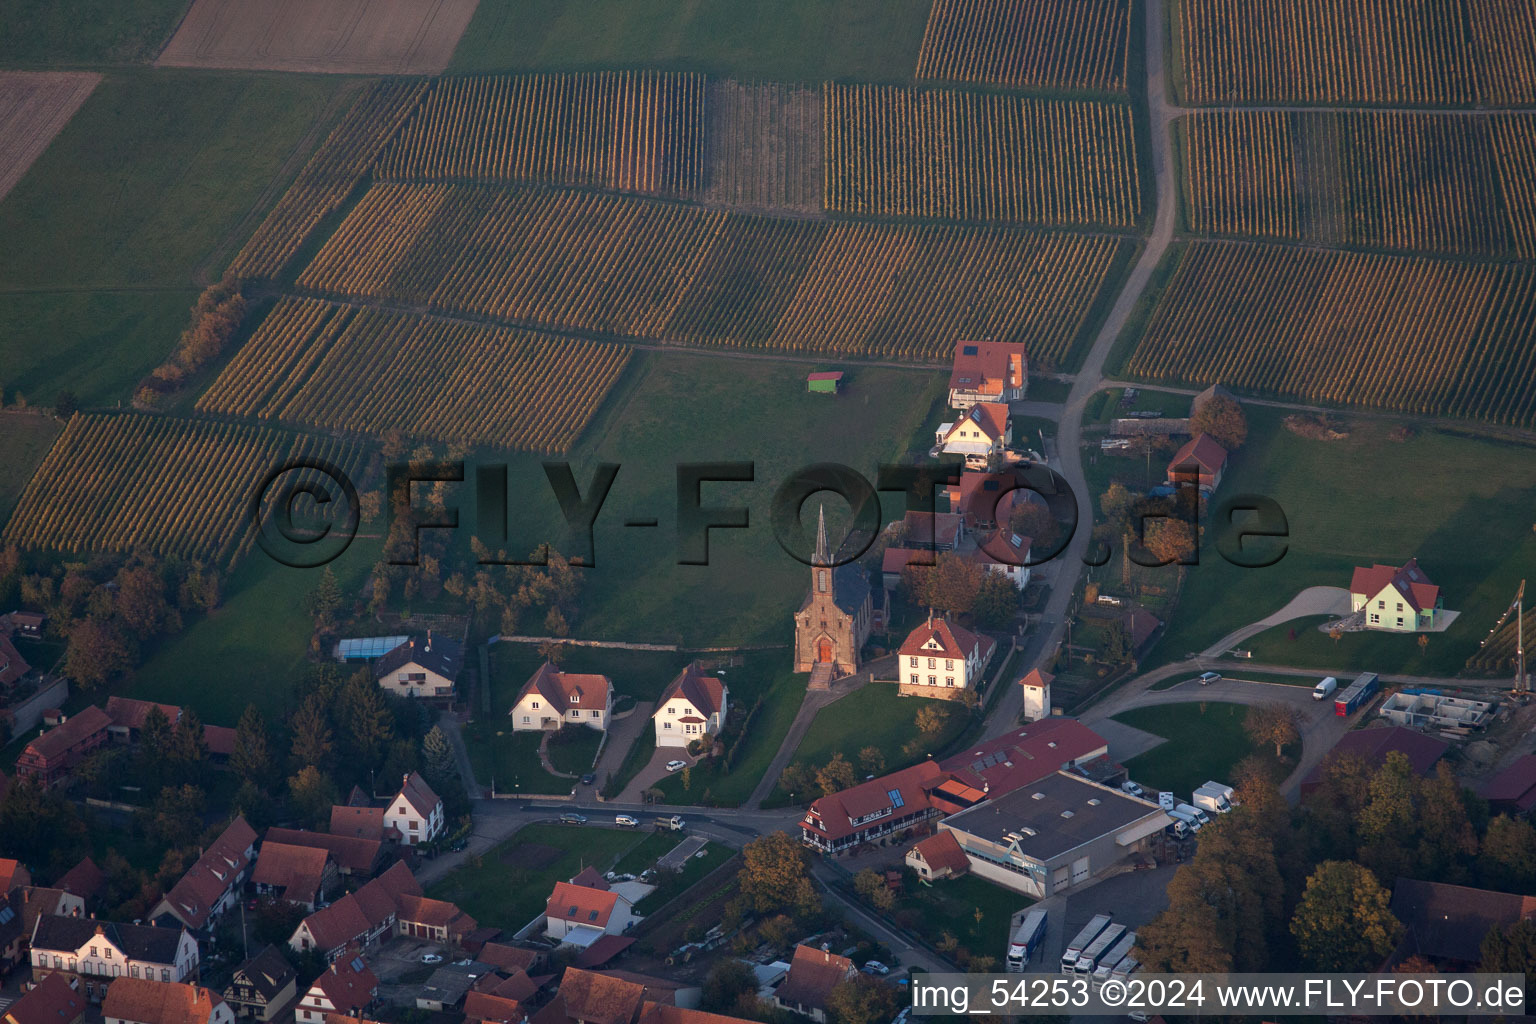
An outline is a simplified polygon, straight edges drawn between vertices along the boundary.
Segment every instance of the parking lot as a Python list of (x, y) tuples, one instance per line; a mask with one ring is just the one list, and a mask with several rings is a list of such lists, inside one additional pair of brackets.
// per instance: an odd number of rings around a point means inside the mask
[[(1101, 913), (1112, 913), (1114, 922), (1134, 929), (1146, 923), (1168, 906), (1166, 889), (1177, 865), (1167, 864), (1153, 869), (1126, 872), (1112, 876), (1087, 888), (1043, 901), (1028, 909), (1045, 909), (1048, 913), (1046, 938), (1034, 961), (1025, 967), (1028, 973), (1057, 973), (1060, 969), (1060, 958), (1067, 942), (1094, 916)], [(1024, 912), (1019, 912), (1014, 921), (1015, 928)], [(999, 950), (995, 955), (1001, 960), (1005, 950)]]

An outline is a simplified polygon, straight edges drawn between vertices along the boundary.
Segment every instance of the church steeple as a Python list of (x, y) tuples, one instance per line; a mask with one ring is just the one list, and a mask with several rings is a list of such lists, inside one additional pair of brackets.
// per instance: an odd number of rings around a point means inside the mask
[(815, 551), (813, 558), (813, 566), (827, 566), (831, 561), (825, 523), (824, 505), (819, 505), (818, 518), (818, 527)]

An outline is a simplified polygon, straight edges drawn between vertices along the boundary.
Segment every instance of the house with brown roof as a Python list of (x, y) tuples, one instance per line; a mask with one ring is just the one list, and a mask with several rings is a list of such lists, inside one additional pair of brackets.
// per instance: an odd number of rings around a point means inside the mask
[(907, 511), (901, 522), (899, 531), (903, 539), (902, 544), (909, 549), (935, 552), (957, 550), (965, 539), (966, 533), (963, 517), (959, 513)]
[(1301, 798), (1306, 798), (1323, 785), (1333, 765), (1345, 759), (1358, 758), (1374, 768), (1382, 767), (1392, 753), (1401, 753), (1408, 759), (1410, 767), (1417, 776), (1426, 777), (1435, 770), (1435, 766), (1449, 749), (1447, 742), (1406, 727), (1391, 726), (1358, 729), (1345, 733), (1300, 783)]
[(936, 429), (935, 444), (942, 453), (963, 456), (966, 466), (972, 468), (984, 468), (993, 460), (1001, 458), (1012, 439), (1011, 422), (1008, 405), (1001, 403), (979, 402), (972, 405), (956, 421), (943, 423)]
[(977, 545), (969, 554), (969, 560), (987, 572), (1002, 576), (1018, 590), (1025, 590), (1031, 578), (1031, 567), (1028, 563), (1032, 547), (1032, 538), (1017, 533), (1005, 524), (1001, 527), (982, 536)]
[(178, 706), (112, 695), (108, 700), (105, 707), (106, 713), (111, 720), (108, 730), (113, 742), (130, 743), (137, 742), (145, 722), (153, 709), (158, 709), (172, 728), (179, 722), (183, 709)]
[(85, 857), (56, 882), (56, 887), (80, 896), (84, 900), (89, 901), (98, 894), (105, 883), (105, 875), (90, 857)]
[(83, 983), (87, 1000), (98, 1001), (106, 996), (110, 979), (121, 976), (151, 978), (161, 982), (182, 982), (196, 977), (200, 960), (198, 944), (189, 931), (180, 926), (172, 927), (115, 923), (71, 915), (46, 914), (39, 916), (32, 932), (30, 955), (34, 982), (49, 973), (60, 973)]
[(87, 755), (107, 742), (110, 719), (101, 708), (91, 705), (76, 713), (30, 742), (18, 758), (16, 768), (18, 776), (32, 778), (46, 788), (67, 781), (74, 769)]
[(464, 937), (477, 928), (477, 921), (453, 903), (409, 894), (397, 896), (397, 934), (424, 939), (455, 948), (462, 947)]
[[(19, 942), (8, 943), (0, 939), (0, 959), (9, 958), (12, 969), (27, 960), (27, 946), (41, 917), (51, 915), (86, 917), (85, 901), (80, 896), (58, 888), (28, 886), (10, 894), (11, 908), (18, 917)], [(6, 927), (0, 924), (0, 937), (6, 933)], [(0, 963), (0, 973), (8, 969)]]
[(546, 904), (544, 936), (561, 944), (585, 949), (606, 935), (622, 935), (639, 920), (628, 900), (617, 892), (569, 882), (557, 882)]
[(295, 1015), (298, 1024), (321, 1024), (329, 1014), (360, 1016), (373, 1006), (377, 1000), (379, 981), (360, 954), (330, 964), (314, 981), (301, 1000)]
[(169, 983), (126, 975), (112, 981), (102, 1005), (104, 1024), (234, 1024), (234, 1012), (222, 996), (202, 986), (183, 983)]
[(1195, 484), (1202, 495), (1210, 495), (1219, 485), (1227, 464), (1228, 453), (1221, 445), (1208, 435), (1201, 433), (1193, 437), (1178, 449), (1168, 464), (1165, 479), (1166, 484), (1175, 487), (1182, 483)]
[(1430, 631), (1435, 628), (1437, 616), (1444, 610), (1443, 597), (1438, 586), (1433, 584), (1417, 563), (1416, 559), (1412, 558), (1400, 567), (1376, 564), (1369, 568), (1355, 567), (1350, 586), (1351, 610), (1362, 614), (1362, 621), (1366, 628), (1400, 632)]
[(289, 940), (289, 946), (297, 953), (318, 949), (331, 963), (342, 956), (348, 948), (367, 949), (384, 937), (395, 932), (398, 916), (398, 900), (403, 895), (422, 896), (421, 888), (404, 862), (396, 862), (380, 875), (366, 883), (354, 893), (348, 893), (330, 905), (312, 913), (301, 922)]
[(0, 693), (8, 689), (27, 675), (32, 667), (14, 646), (8, 636), (0, 633)]
[(270, 835), (262, 844), (251, 879), (255, 890), (264, 895), (270, 895), (313, 912), (326, 894), (336, 888), (339, 874), (327, 851), (320, 848), (292, 845), (274, 841)]
[(508, 713), (515, 731), (557, 730), (565, 725), (581, 725), (604, 732), (612, 714), (614, 690), (611, 680), (605, 675), (562, 672), (547, 660), (526, 681)]
[(657, 747), (683, 747), (705, 735), (718, 736), (724, 728), (728, 711), (728, 689), (722, 680), (705, 672), (695, 662), (689, 664), (663, 691), (652, 714)]
[(801, 821), (801, 837), (804, 844), (822, 853), (843, 853), (869, 842), (880, 842), (920, 826), (938, 813), (929, 792), (952, 778), (931, 760), (926, 760), (916, 765), (864, 782), (845, 790), (815, 800)]
[(1023, 400), (1027, 391), (1028, 379), (1028, 359), (1024, 344), (987, 341), (962, 341), (957, 343), (952, 360), (952, 371), (949, 383), (949, 404), (956, 409), (966, 409), (979, 402), (1003, 403)]
[(151, 911), (151, 921), (167, 915), (194, 931), (206, 931), (221, 914), (239, 901), (244, 883), (255, 854), (256, 833), (241, 815), (237, 816)]
[(1485, 785), (1481, 794), (1495, 811), (1503, 811), (1514, 814), (1527, 814), (1536, 808), (1536, 755), (1527, 754), (1522, 756), (1491, 778)]
[(399, 696), (422, 700), (435, 705), (448, 705), (454, 701), (456, 680), (463, 663), (461, 643), (447, 638), (435, 637), (429, 630), (425, 637), (414, 637), (387, 652), (374, 663), (373, 676), (380, 687)]
[(975, 534), (985, 534), (1008, 525), (1016, 502), (1027, 499), (1033, 492), (1023, 485), (1027, 482), (1016, 471), (987, 472), (968, 470), (961, 474), (959, 482), (945, 488), (951, 512), (962, 515), (965, 529)]
[(962, 876), (968, 871), (969, 862), (954, 835), (947, 831), (941, 831), (936, 834), (919, 841), (909, 849), (904, 859), (905, 863), (921, 877), (929, 880)]
[(1507, 928), (1522, 921), (1536, 921), (1536, 897), (1421, 880), (1398, 878), (1392, 889), (1391, 912), (1404, 926), (1403, 938), (1393, 958), (1398, 961), (1414, 954), (1464, 970), (1481, 962), (1481, 942), (1494, 927)]
[(1072, 717), (1048, 717), (1011, 730), (993, 739), (979, 742), (945, 759), (939, 766), (946, 772), (995, 799), (1036, 782), (1061, 770), (1074, 768), (1107, 757), (1109, 744), (1102, 736)]
[(787, 976), (775, 991), (773, 1002), (778, 1007), (809, 1017), (818, 1024), (826, 1024), (828, 1000), (833, 990), (840, 984), (853, 978), (858, 972), (850, 959), (808, 945), (798, 945), (795, 950)]
[(1054, 675), (1037, 667), (1032, 669), (1018, 680), (1023, 696), (1023, 705), (1020, 713), (1023, 720), (1031, 723), (1050, 718), (1052, 710), (1051, 685), (1054, 681)]
[(518, 999), (472, 988), (465, 996), (462, 1010), (467, 1024), (518, 1024), (527, 1019), (529, 1012), (524, 1003)]
[(547, 958), (543, 951), (496, 942), (486, 942), (476, 955), (477, 959), (509, 974), (520, 971), (530, 975), (544, 968)]
[(28, 868), (17, 859), (0, 858), (0, 896), (4, 895), (32, 884), (32, 877)]
[(80, 993), (78, 982), (72, 982), (66, 974), (47, 975), (18, 999), (0, 1012), (0, 1024), (82, 1024), (89, 1001)]
[(411, 772), (403, 777), (402, 787), (386, 806), (384, 813), (385, 829), (393, 829), (401, 838), (402, 845), (417, 845), (433, 841), (443, 834), (446, 824), (443, 802), (419, 773)]
[(983, 681), (985, 670), (996, 650), (996, 642), (988, 637), (974, 633), (943, 618), (936, 618), (930, 610), (928, 620), (913, 630), (899, 649), (897, 663), (899, 675), (898, 692), (903, 695), (958, 700), (969, 690), (976, 690)]
[(296, 996), (298, 975), (277, 947), (269, 945), (237, 967), (223, 993), (225, 1001), (229, 1003), (238, 1018), (267, 1022), (272, 1020)]
[(384, 819), (385, 807), (360, 806), (347, 804), (332, 806), (328, 834), (339, 837), (356, 838), (382, 843), (387, 840), (398, 840), (399, 836), (387, 831)]
[[(384, 841), (356, 836), (319, 833), (301, 830), (274, 827), (265, 832), (265, 841), (326, 850), (341, 875), (368, 878), (377, 871), (387, 852), (387, 847)], [(383, 809), (379, 808), (379, 814), (382, 821)]]

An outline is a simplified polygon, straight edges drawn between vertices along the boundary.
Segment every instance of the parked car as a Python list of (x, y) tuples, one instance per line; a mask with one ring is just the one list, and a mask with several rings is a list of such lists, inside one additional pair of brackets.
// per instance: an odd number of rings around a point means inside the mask
[(466, 849), (468, 844), (468, 839), (461, 838), (453, 842), (449, 847), (449, 852), (460, 852)]
[(883, 976), (889, 974), (890, 968), (878, 960), (870, 960), (865, 963), (862, 968), (866, 973)]
[(656, 825), (658, 829), (662, 830), (681, 831), (685, 829), (686, 823), (682, 817), (674, 815), (657, 819)]
[(1218, 673), (1213, 671), (1208, 671), (1202, 673), (1198, 678), (1201, 685), (1207, 685), (1213, 682), (1221, 680), (1222, 676)]
[(1143, 797), (1145, 792), (1143, 787), (1131, 780), (1121, 783), (1121, 790), (1131, 796), (1139, 798)]
[(639, 823), (638, 819), (632, 815), (624, 814), (617, 814), (615, 817), (615, 825), (621, 827), (637, 827)]
[(580, 779), (581, 784), (586, 785), (593, 785), (595, 781), (595, 774), (591, 773), (586, 773), (581, 776)]
[(444, 958), (441, 954), (426, 952), (421, 957), (421, 962), (425, 964), (439, 964), (443, 962)]
[(575, 812), (568, 811), (562, 813), (560, 816), (561, 823), (570, 824), (581, 825), (586, 823), (588, 819), (584, 816)]
[(679, 760), (671, 760), (665, 765), (666, 771), (670, 773), (679, 771), (688, 766), (685, 761)]

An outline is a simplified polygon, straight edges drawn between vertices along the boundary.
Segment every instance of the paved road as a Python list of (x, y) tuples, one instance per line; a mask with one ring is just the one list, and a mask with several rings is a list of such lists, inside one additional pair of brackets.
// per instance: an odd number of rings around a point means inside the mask
[(1202, 654), (1207, 657), (1219, 657), (1246, 639), (1270, 628), (1298, 618), (1326, 615), (1344, 616), (1350, 613), (1350, 594), (1344, 588), (1317, 586), (1303, 589), (1283, 607), (1274, 613), (1230, 633), (1205, 649)]

